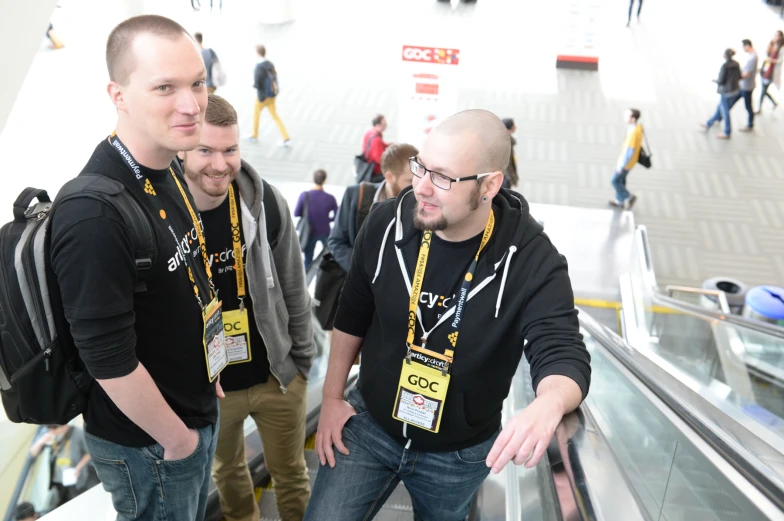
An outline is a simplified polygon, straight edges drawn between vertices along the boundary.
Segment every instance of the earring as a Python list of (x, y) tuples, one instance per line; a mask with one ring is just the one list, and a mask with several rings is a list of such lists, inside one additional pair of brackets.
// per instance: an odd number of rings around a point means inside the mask
[(483, 203), (487, 203), (488, 199), (488, 198), (486, 195), (482, 197), (482, 201)]

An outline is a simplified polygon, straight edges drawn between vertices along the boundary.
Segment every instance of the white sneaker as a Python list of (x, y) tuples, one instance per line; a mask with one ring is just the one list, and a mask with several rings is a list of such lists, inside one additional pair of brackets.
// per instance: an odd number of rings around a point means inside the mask
[(247, 141), (254, 143), (258, 143), (258, 139), (256, 137), (250, 136), (246, 136), (244, 139)]
[(287, 140), (285, 140), (280, 143), (280, 147), (285, 148), (290, 148), (291, 146), (291, 140), (289, 139)]

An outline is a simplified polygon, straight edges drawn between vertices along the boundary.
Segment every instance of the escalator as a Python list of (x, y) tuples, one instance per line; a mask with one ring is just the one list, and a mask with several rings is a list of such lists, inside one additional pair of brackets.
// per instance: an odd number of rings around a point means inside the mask
[[(784, 519), (784, 487), (779, 477), (784, 461), (774, 441), (741, 423), (729, 404), (714, 403), (710, 398), (680, 382), (583, 311), (579, 319), (592, 360), (593, 380), (590, 395), (577, 411), (564, 418), (544, 459), (533, 469), (510, 465), (498, 475), (490, 475), (478, 492), (469, 519), (473, 521), (510, 520), (542, 521), (579, 520), (743, 520)], [(260, 493), (261, 520), (278, 520), (273, 487), (269, 486), (260, 443), (252, 422), (246, 425), (246, 444), (249, 464)], [(106, 519), (111, 505), (101, 488), (90, 491), (43, 518), (52, 521), (78, 518), (85, 521)], [(525, 407), (533, 398), (528, 367), (522, 360), (504, 407), (504, 423)], [(329, 348), (324, 344), (309, 384), (308, 431), (314, 432), (318, 417), (318, 405)], [(412, 509), (405, 487), (400, 485), (376, 519), (383, 521), (412, 520)], [(216, 521), (220, 518), (217, 496), (212, 489), (208, 519)], [(311, 451), (307, 457), (313, 478), (318, 464)], [(356, 369), (350, 379), (353, 386)]]

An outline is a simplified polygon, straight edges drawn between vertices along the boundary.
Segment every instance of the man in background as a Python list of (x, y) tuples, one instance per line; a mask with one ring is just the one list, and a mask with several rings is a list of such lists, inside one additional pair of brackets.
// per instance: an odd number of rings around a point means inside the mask
[(623, 209), (630, 210), (633, 206), (637, 198), (626, 189), (626, 180), (629, 173), (633, 167), (637, 164), (642, 146), (643, 136), (643, 131), (642, 127), (638, 122), (640, 115), (640, 110), (631, 108), (625, 111), (624, 116), (624, 120), (627, 125), (627, 134), (611, 183), (616, 191), (616, 198), (609, 201), (610, 206)]
[(387, 121), (383, 115), (379, 114), (372, 119), (372, 127), (364, 134), (362, 142), (362, 150), (365, 158), (368, 163), (374, 163), (373, 175), (382, 175), (381, 158), (388, 145), (383, 140), (383, 133), (387, 127)]
[(281, 146), (286, 147), (290, 146), (290, 138), (285, 126), (277, 113), (276, 106), (276, 98), (279, 91), (277, 73), (274, 64), (266, 58), (266, 48), (262, 45), (257, 45), (256, 50), (259, 60), (254, 69), (254, 87), (257, 93), (254, 109), (253, 130), (252, 134), (248, 139), (253, 142), (257, 142), (258, 138), (258, 130), (261, 112), (264, 108), (268, 109), (270, 114), (277, 126), (282, 138)]
[(32, 504), (28, 502), (22, 502), (17, 505), (15, 509), (14, 520), (17, 521), (36, 521), (39, 517)]
[(208, 93), (213, 93), (216, 91), (217, 87), (212, 76), (212, 69), (214, 64), (219, 61), (214, 49), (210, 48), (204, 48), (203, 43), (203, 37), (202, 33), (198, 32), (194, 34), (194, 38), (199, 45), (202, 57), (204, 61), (207, 73), (207, 78), (206, 80)]
[[(328, 247), (334, 258), (345, 272), (349, 272), (355, 241), (360, 227), (372, 204), (394, 198), (405, 188), (412, 184), (413, 178), (408, 159), (418, 154), (418, 150), (410, 144), (390, 144), (380, 158), (381, 169), (384, 173), (384, 181), (378, 184), (368, 183), (362, 183), (348, 187), (345, 192), (333, 227), (328, 240)], [(360, 211), (362, 215), (358, 218)]]
[(338, 207), (335, 197), (324, 190), (324, 184), (327, 178), (327, 173), (322, 169), (317, 169), (313, 175), (314, 187), (308, 191), (300, 194), (294, 212), (294, 217), (307, 218), (310, 223), (310, 233), (306, 243), (302, 247), (306, 272), (311, 264), (316, 243), (320, 242), (325, 248), (330, 231), (330, 225), (335, 219)]
[(512, 118), (506, 118), (502, 120), (509, 134), (512, 146), (510, 154), (509, 164), (505, 170), (504, 177), (503, 187), (509, 189), (516, 188), (519, 182), (519, 178), (517, 172), (514, 148), (517, 142), (514, 136), (516, 132), (517, 128)]

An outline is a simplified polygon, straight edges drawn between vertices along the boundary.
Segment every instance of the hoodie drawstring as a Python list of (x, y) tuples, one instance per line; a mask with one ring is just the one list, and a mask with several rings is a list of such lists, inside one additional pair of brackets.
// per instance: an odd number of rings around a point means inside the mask
[(392, 228), (396, 221), (397, 220), (393, 219), (388, 226), (385, 232), (379, 253), (376, 272), (375, 273), (372, 283), (374, 283), (379, 275), (382, 265), (384, 252), (386, 243), (390, 232)]
[(495, 318), (499, 317), (498, 316), (502, 300), (508, 273), (509, 268), (513, 254), (516, 252), (517, 249), (514, 245), (509, 247), (509, 254), (507, 255), (500, 287), (496, 304)]

